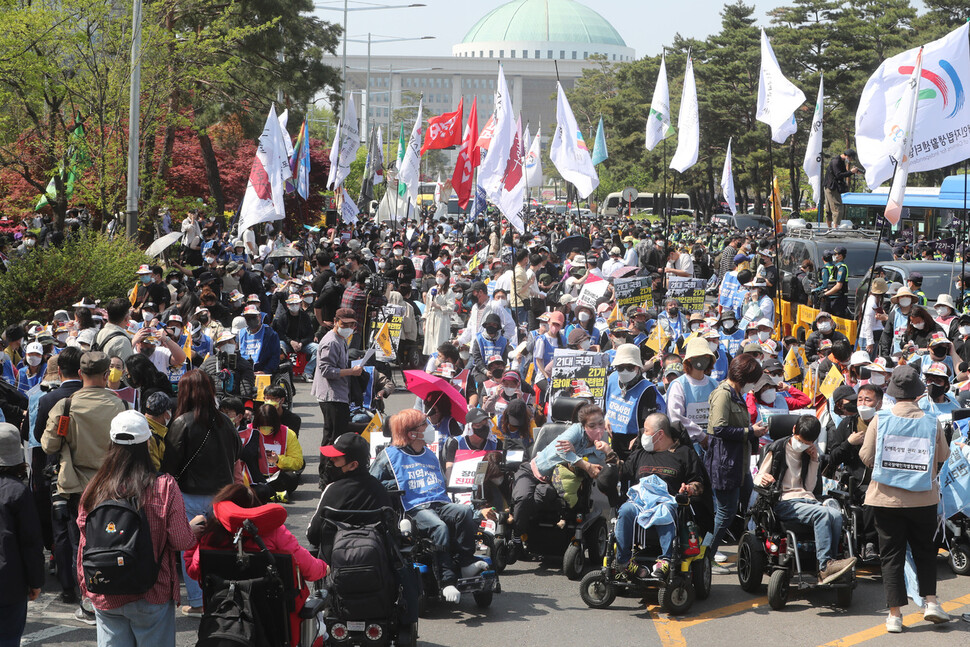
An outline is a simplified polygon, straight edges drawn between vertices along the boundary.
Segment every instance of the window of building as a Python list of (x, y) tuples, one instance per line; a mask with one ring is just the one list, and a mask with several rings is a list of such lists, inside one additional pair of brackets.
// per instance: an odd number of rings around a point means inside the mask
[(490, 78), (488, 87), (491, 89), (494, 89), (495, 87), (495, 80)]
[(482, 49), (479, 54), (479, 58), (484, 57), (484, 54)]
[(474, 79), (474, 87), (475, 89), (479, 89), (479, 79)]
[(559, 57), (561, 59), (565, 59), (565, 50), (560, 50)]
[(443, 80), (443, 85), (445, 88), (449, 88), (450, 86), (450, 79), (447, 79), (447, 78)]
[(539, 59), (541, 55), (541, 54), (540, 50), (535, 50), (534, 54), (534, 58), (537, 59)]
[(410, 78), (406, 78), (405, 80), (405, 84), (408, 88), (412, 87), (412, 79)]
[(522, 57), (523, 59), (527, 59), (528, 57), (528, 50), (522, 50)]
[(494, 58), (494, 50), (489, 50), (489, 58)]
[(553, 50), (548, 50), (547, 53), (547, 58), (549, 59), (553, 59)]
[(504, 50), (499, 50), (499, 58), (504, 58)]
[(588, 59), (588, 52), (584, 52), (583, 54), (583, 58), (584, 60)]
[(513, 49), (514, 50), (510, 50), (510, 58), (514, 59), (515, 57), (515, 50)]
[(577, 58), (577, 51), (572, 51), (572, 60), (576, 60)]

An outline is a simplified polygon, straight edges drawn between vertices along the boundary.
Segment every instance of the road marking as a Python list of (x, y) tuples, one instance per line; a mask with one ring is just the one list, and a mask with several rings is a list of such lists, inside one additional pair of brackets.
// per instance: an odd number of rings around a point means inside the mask
[(52, 626), (30, 634), (23, 636), (21, 642), (21, 647), (28, 645), (41, 642), (54, 637), (77, 630), (80, 627), (62, 626)]
[[(861, 631), (825, 644), (823, 647), (850, 647), (883, 635), (887, 633), (884, 622), (879, 625)], [(948, 612), (952, 611), (970, 603), (970, 595), (965, 595), (942, 604), (943, 609)], [(911, 625), (914, 623), (922, 621), (922, 612), (917, 612), (904, 616), (903, 621), (905, 625)]]
[(655, 604), (646, 607), (654, 624), (663, 647), (686, 647), (687, 643), (682, 631), (688, 628), (711, 620), (725, 617), (767, 604), (767, 596), (762, 596), (705, 612), (689, 619), (684, 619), (667, 615), (661, 615), (661, 608)]

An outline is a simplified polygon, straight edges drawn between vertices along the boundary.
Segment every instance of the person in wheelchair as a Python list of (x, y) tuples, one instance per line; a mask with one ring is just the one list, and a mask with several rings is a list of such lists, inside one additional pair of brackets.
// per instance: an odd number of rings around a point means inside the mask
[(413, 518), (418, 530), (433, 541), (439, 554), (440, 579), (443, 597), (450, 603), (459, 603), (461, 594), (456, 586), (459, 577), (469, 578), (489, 568), (487, 562), (477, 559), (475, 555), (477, 530), (472, 507), (451, 503), (446, 490), (446, 482), (437, 458), (427, 447), (424, 436), (429, 424), (425, 414), (415, 409), (406, 409), (390, 417), (391, 443), (376, 459), (369, 472), (389, 489), (400, 489), (403, 493), (401, 501), (405, 511)]
[[(256, 410), (253, 424), (240, 434), (244, 449), (241, 457), (245, 465), (245, 471), (256, 494), (261, 500), (286, 503), (299, 485), (300, 477), (305, 466), (302, 448), (295, 433), (280, 422), (276, 407), (264, 403)], [(258, 430), (259, 437), (254, 439), (254, 432)]]
[(492, 425), (490, 417), (483, 409), (475, 407), (470, 409), (466, 417), (466, 423), (465, 433), (459, 436), (452, 436), (446, 439), (443, 452), (445, 464), (445, 473), (448, 474), (456, 460), (463, 457), (480, 456), (487, 452), (494, 451), (502, 451), (503, 443), (492, 432)]
[(528, 530), (538, 504), (536, 495), (537, 487), (551, 482), (558, 467), (565, 466), (578, 476), (586, 475), (595, 481), (613, 453), (608, 442), (605, 413), (598, 405), (586, 404), (577, 411), (578, 422), (574, 424), (539, 452), (531, 461), (522, 464), (515, 476), (512, 492), (513, 515), (515, 528), (514, 541)]
[[(626, 460), (620, 462), (618, 468), (607, 467), (607, 474), (600, 481), (611, 486), (603, 488), (615, 491), (615, 483), (620, 480), (639, 483), (642, 478), (655, 474), (665, 482), (671, 495), (684, 494), (694, 497), (702, 495), (704, 478), (702, 464), (696, 453), (673, 437), (669, 418), (664, 413), (652, 413), (644, 421), (642, 434), (637, 438)], [(616, 557), (616, 571), (641, 576), (640, 567), (631, 561), (633, 540), (640, 508), (632, 501), (627, 501), (619, 507), (615, 531), (617, 548)], [(653, 566), (654, 577), (663, 577), (669, 568), (669, 560), (673, 558), (671, 552), (677, 530), (676, 523), (651, 526), (658, 537), (662, 553)]]
[(820, 586), (837, 580), (852, 568), (857, 561), (855, 557), (836, 559), (842, 525), (841, 514), (838, 510), (822, 504), (813, 493), (818, 483), (820, 469), (819, 454), (815, 442), (821, 433), (821, 424), (817, 418), (806, 415), (800, 417), (795, 425), (791, 436), (774, 441), (768, 445), (754, 483), (763, 488), (769, 488), (776, 484), (780, 491), (780, 497), (774, 511), (782, 521), (801, 523), (814, 527), (817, 560), (819, 568), (818, 578)]
[[(287, 514), (284, 508), (276, 504), (263, 505), (252, 489), (240, 484), (224, 486), (213, 498), (213, 516), (208, 519), (198, 545), (184, 553), (186, 570), (190, 577), (202, 581), (202, 551), (208, 549), (232, 549), (234, 524), (243, 512), (248, 512), (247, 516), (259, 529), (259, 535), (270, 552), (291, 555), (300, 577), (307, 582), (320, 580), (327, 574), (328, 568), (326, 562), (311, 555), (284, 525)], [(309, 588), (302, 582), (294, 611), (290, 616), (291, 634), (291, 645), (298, 645), (300, 637), (300, 611), (309, 596)], [(247, 552), (259, 550), (256, 544), (247, 539), (243, 546)]]

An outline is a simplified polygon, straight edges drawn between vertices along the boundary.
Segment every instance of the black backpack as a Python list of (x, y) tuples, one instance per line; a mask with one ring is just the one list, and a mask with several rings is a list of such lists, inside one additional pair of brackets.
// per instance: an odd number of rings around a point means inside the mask
[(83, 573), (87, 590), (93, 593), (116, 595), (136, 595), (148, 592), (155, 584), (158, 573), (150, 527), (145, 511), (129, 500), (107, 500), (96, 506), (87, 516), (85, 530), (86, 545), (82, 557)]
[(355, 620), (362, 620), (386, 618), (391, 611), (396, 597), (396, 588), (387, 584), (397, 580), (391, 566), (391, 555), (385, 535), (377, 524), (357, 526), (336, 522), (337, 530), (334, 540), (329, 564), (331, 571), (329, 577), (335, 592), (336, 603), (343, 611), (343, 617)]
[(207, 575), (205, 584), (215, 590), (206, 607), (206, 611), (200, 622), (196, 647), (227, 647), (263, 645), (278, 645), (281, 637), (268, 635), (266, 627), (255, 610), (253, 602), (254, 597), (260, 597), (262, 591), (272, 592), (280, 597), (282, 593), (282, 586), (278, 578), (270, 576), (256, 579), (240, 580), (225, 580), (213, 575)]
[(127, 337), (127, 333), (123, 331), (115, 331), (115, 332), (107, 336), (101, 344), (96, 342), (91, 345), (91, 351), (99, 351), (104, 352), (104, 349), (110, 341), (118, 337), (124, 336)]

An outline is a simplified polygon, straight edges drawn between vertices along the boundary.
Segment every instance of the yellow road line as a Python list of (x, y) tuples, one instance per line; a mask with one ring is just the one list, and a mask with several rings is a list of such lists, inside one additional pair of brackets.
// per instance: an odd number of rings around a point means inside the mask
[(683, 635), (682, 630), (714, 619), (726, 617), (744, 611), (761, 606), (767, 603), (767, 597), (763, 596), (705, 612), (689, 619), (684, 619), (667, 615), (661, 615), (661, 608), (656, 605), (650, 605), (647, 609), (653, 621), (663, 647), (686, 647), (687, 642)]
[[(878, 625), (825, 644), (823, 647), (850, 647), (883, 635), (887, 633), (884, 622)], [(952, 611), (970, 603), (970, 595), (965, 595), (953, 600), (943, 603), (943, 609), (948, 612)], [(911, 625), (914, 623), (922, 621), (922, 612), (917, 612), (904, 616), (903, 621), (905, 625)]]

